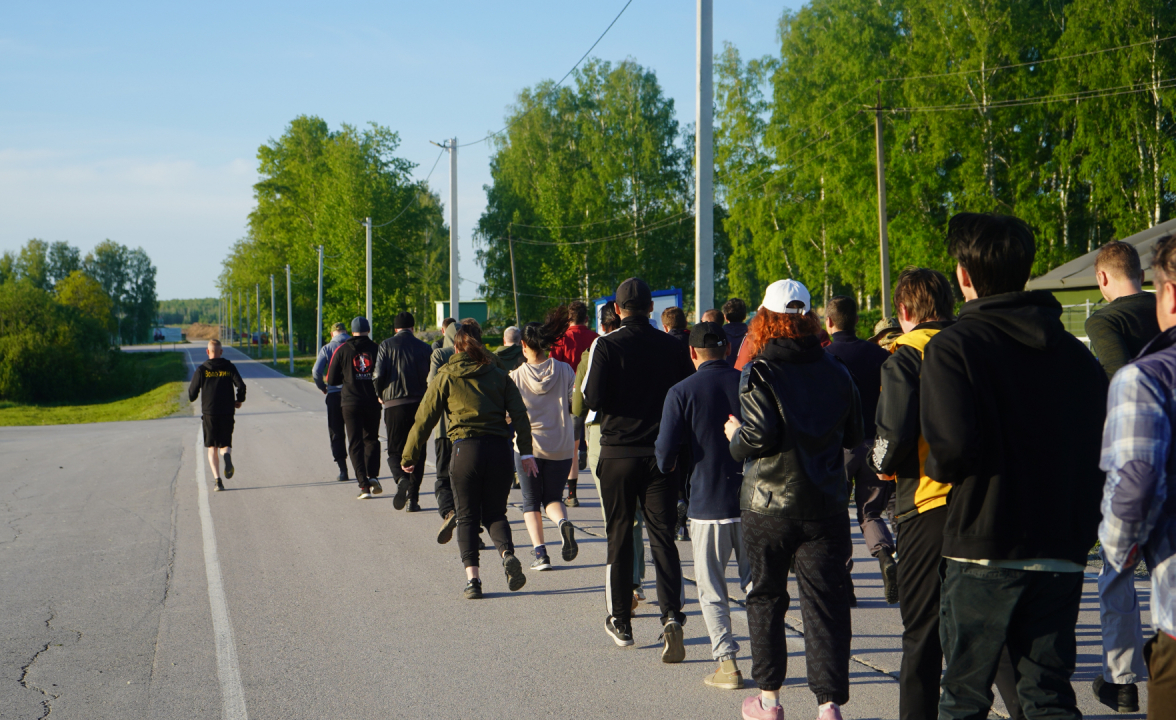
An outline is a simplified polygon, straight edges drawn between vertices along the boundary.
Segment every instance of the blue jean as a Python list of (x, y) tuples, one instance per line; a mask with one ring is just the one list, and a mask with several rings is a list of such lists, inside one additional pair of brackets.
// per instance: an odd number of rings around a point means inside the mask
[(1116, 572), (1107, 561), (1100, 546), (1099, 555), (1103, 562), (1098, 578), (1098, 587), (1103, 656), (1103, 677), (1106, 682), (1118, 684), (1132, 684), (1146, 679), (1143, 658), (1143, 632), (1139, 606), (1134, 583), (1135, 566), (1126, 568), (1121, 572)]

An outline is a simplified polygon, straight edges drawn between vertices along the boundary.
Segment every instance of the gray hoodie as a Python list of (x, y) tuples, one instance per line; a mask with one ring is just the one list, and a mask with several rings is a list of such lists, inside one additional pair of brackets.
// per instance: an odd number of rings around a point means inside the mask
[(571, 402), (575, 373), (567, 363), (550, 358), (538, 364), (525, 363), (509, 373), (522, 396), (530, 420), (534, 457), (551, 460), (564, 460), (573, 458), (575, 444)]

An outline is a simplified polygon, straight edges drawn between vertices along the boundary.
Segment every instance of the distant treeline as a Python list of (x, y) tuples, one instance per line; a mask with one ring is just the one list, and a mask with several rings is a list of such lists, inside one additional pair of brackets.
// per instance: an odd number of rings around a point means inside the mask
[(217, 298), (198, 298), (194, 299), (180, 299), (157, 301), (157, 314), (158, 322), (163, 325), (186, 325), (194, 323), (203, 323), (213, 325), (219, 323)]

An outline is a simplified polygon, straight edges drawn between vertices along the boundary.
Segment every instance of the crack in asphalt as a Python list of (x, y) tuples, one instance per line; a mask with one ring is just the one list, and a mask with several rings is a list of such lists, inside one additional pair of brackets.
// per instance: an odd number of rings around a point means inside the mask
[[(21, 674), (18, 681), (21, 687), (41, 694), (45, 699), (40, 702), (43, 713), (35, 720), (42, 720), (50, 716), (52, 712), (52, 702), (61, 696), (53, 693), (30, 682), (28, 676), (33, 667), (42, 655), (52, 647), (62, 647), (64, 643), (56, 642), (51, 638), (34, 654), (26, 664), (21, 667)], [(46, 629), (55, 634), (63, 631), (53, 627), (52, 623), (57, 615), (50, 604), (48, 618), (44, 621)], [(65, 631), (73, 634), (75, 642), (81, 639), (83, 633), (76, 631)]]

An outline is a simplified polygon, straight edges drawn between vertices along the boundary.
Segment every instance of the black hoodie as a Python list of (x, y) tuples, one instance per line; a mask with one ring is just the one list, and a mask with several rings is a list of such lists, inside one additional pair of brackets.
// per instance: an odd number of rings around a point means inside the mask
[(207, 360), (192, 375), (189, 390), (189, 401), (194, 402), (199, 395), (201, 398), (203, 415), (235, 415), (235, 403), (244, 402), (247, 388), (233, 362), (221, 357)]
[(1061, 305), (1046, 291), (1004, 293), (965, 303), (956, 323), (935, 335), (925, 347), (920, 386), (921, 429), (930, 451), (924, 472), (933, 479), (951, 485), (943, 546), (944, 557), (999, 560), (1061, 559), (1083, 564), (1096, 537), (1104, 475), (1098, 468), (1107, 392), (1107, 377), (1087, 348), (1061, 325)]
[(352, 336), (337, 348), (329, 363), (326, 379), (327, 385), (341, 385), (341, 406), (359, 406), (380, 407), (374, 381), (374, 371), (379, 348), (367, 335)]

